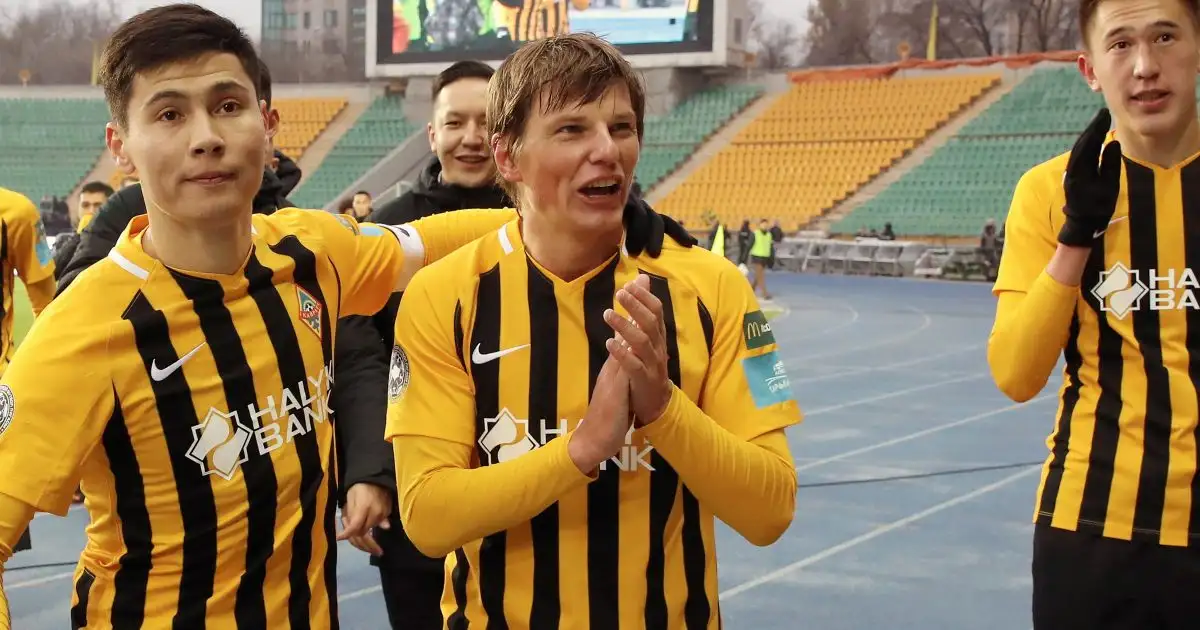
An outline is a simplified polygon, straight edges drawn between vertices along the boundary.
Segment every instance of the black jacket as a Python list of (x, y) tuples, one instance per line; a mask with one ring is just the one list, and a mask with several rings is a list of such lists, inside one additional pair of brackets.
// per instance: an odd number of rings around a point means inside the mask
[[(418, 178), (416, 185), (399, 197), (384, 204), (367, 217), (369, 222), (391, 225), (401, 225), (426, 217), (450, 211), (469, 209), (509, 208), (514, 206), (504, 192), (497, 187), (470, 188), (444, 183), (440, 180), (442, 168), (439, 160), (434, 156)], [(375, 326), (383, 340), (385, 348), (391, 349), (394, 342), (394, 324), (402, 295), (398, 293), (392, 296), (386, 308), (375, 316)]]
[[(391, 490), (395, 488), (394, 462), (390, 445), (383, 439), (386, 421), (386, 384), (390, 351), (379, 343), (378, 335), (370, 323), (343, 318), (338, 323), (334, 362), (337, 367), (337, 377), (331, 393), (331, 406), (335, 412), (342, 503), (349, 487), (358, 483), (371, 483)], [(84, 269), (105, 258), (131, 220), (147, 211), (140, 185), (126, 186), (110, 197), (80, 234), (78, 244), (58, 279), (57, 292), (62, 293)], [(290, 159), (277, 153), (280, 158), (279, 172), (285, 174), (285, 181), (269, 170), (265, 171), (261, 188), (254, 200), (254, 213), (269, 214), (280, 208), (293, 207), (286, 197), (299, 178), (299, 169)]]

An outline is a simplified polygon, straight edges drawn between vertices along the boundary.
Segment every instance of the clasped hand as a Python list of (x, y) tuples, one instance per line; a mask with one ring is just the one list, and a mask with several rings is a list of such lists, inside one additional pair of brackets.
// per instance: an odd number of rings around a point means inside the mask
[(617, 292), (616, 301), (630, 314), (627, 319), (611, 309), (606, 310), (603, 317), (616, 334), (605, 343), (610, 356), (598, 376), (586, 417), (573, 438), (569, 448), (573, 461), (585, 472), (591, 472), (602, 462), (620, 451), (631, 426), (641, 427), (658, 419), (667, 409), (674, 387), (668, 375), (668, 354), (662, 302), (650, 292), (649, 276), (640, 275)]

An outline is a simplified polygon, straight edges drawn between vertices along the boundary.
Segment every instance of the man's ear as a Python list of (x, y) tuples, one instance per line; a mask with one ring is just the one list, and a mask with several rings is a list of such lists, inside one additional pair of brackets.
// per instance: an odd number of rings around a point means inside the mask
[(1078, 69), (1088, 86), (1093, 92), (1098, 93), (1102, 92), (1102, 87), (1095, 73), (1095, 69), (1090, 60), (1087, 52), (1084, 52), (1079, 55), (1077, 62)]
[(498, 173), (506, 180), (510, 182), (515, 183), (522, 181), (521, 174), (517, 166), (515, 152), (511, 143), (505, 141), (500, 134), (494, 134), (491, 140), (491, 147)]
[(117, 124), (110, 122), (106, 124), (105, 135), (105, 143), (118, 169), (126, 175), (132, 175), (136, 169), (126, 151), (125, 142), (123, 136), (123, 132)]

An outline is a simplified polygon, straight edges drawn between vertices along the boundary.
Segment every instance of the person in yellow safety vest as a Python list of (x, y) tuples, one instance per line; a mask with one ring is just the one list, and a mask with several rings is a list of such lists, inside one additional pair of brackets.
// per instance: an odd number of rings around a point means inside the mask
[(750, 254), (750, 261), (754, 271), (753, 286), (756, 292), (761, 291), (762, 299), (771, 299), (771, 295), (767, 289), (765, 279), (765, 270), (771, 258), (774, 242), (769, 223), (766, 219), (762, 219), (754, 233)]
[(718, 224), (710, 245), (710, 248), (712, 252), (725, 258), (725, 230), (723, 224)]

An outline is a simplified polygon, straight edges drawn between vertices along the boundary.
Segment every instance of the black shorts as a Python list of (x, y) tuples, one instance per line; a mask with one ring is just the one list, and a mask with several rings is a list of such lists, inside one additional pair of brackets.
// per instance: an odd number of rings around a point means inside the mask
[(1195, 630), (1200, 624), (1200, 549), (1162, 546), (1154, 543), (1126, 541), (1101, 537), (1094, 534), (1056, 529), (1040, 524), (1035, 529), (1032, 566), (1034, 630)]
[(770, 262), (770, 257), (753, 256), (753, 254), (750, 258), (752, 264), (760, 265), (764, 266), (768, 266)]

